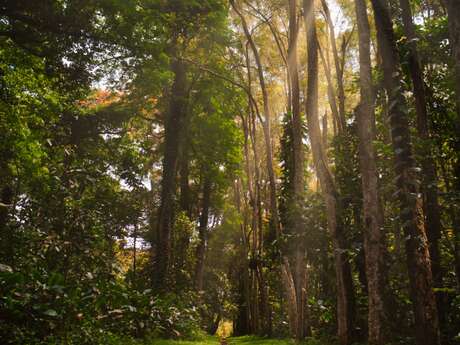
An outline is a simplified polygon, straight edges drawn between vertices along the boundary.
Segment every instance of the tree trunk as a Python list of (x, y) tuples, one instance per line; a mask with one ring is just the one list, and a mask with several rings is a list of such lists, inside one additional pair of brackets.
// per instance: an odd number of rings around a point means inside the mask
[[(270, 219), (270, 233), (269, 238), (274, 239), (278, 238), (281, 232), (280, 222), (277, 201), (277, 196), (275, 176), (273, 160), (273, 153), (271, 141), (271, 111), (269, 101), (268, 93), (265, 82), (265, 78), (263, 72), (263, 68), (258, 50), (247, 25), (245, 18), (236, 5), (235, 0), (230, 0), (230, 3), (233, 9), (240, 19), (242, 24), (243, 30), (250, 46), (256, 63), (260, 88), (262, 93), (264, 114), (264, 118), (263, 120), (256, 108), (255, 110), (261, 123), (262, 123), (265, 146), (267, 170), (269, 179)], [(267, 317), (270, 319), (269, 316), (262, 316), (263, 320)], [(269, 311), (269, 304), (266, 309)]]
[(290, 80), (292, 120), (293, 177), (293, 201), (289, 206), (291, 209), (289, 213), (293, 221), (289, 223), (293, 226), (292, 233), (296, 235), (293, 238), (294, 244), (293, 249), (295, 253), (293, 259), (294, 263), (294, 283), (296, 299), (297, 317), (297, 322), (295, 338), (300, 341), (311, 333), (309, 327), (306, 323), (306, 273), (304, 228), (302, 218), (302, 202), (304, 195), (305, 184), (304, 179), (304, 165), (305, 155), (303, 145), (303, 123), (300, 110), (300, 91), (298, 70), (297, 47), (298, 26), (297, 19), (297, 0), (289, 0), (289, 30), (288, 65)]
[(288, 259), (284, 255), (283, 262), (281, 266), (281, 276), (283, 285), (283, 289), (285, 297), (287, 310), (288, 314), (289, 326), (291, 335), (295, 337), (297, 333), (298, 318), (298, 314), (296, 293), (294, 281), (292, 276), (290, 267)]
[(13, 201), (14, 193), (12, 189), (7, 185), (0, 189), (0, 200), (2, 204), (0, 207), (0, 254), (2, 259), (4, 263), (9, 264), (13, 264), (14, 262), (13, 258), (14, 254), (14, 245), (13, 237), (12, 228), (8, 226), (8, 220), (10, 212), (11, 204)]
[[(248, 258), (249, 248), (248, 239), (246, 233), (246, 222), (243, 221), (240, 226), (241, 230), (241, 238), (243, 251), (241, 257), (243, 261), (241, 267), (242, 274), (240, 274), (242, 294), (238, 307), (239, 311), (239, 322), (236, 326), (235, 331), (235, 335), (239, 334), (242, 335), (251, 333), (254, 330), (251, 328), (253, 316), (251, 310), (251, 298), (249, 268), (249, 262)], [(238, 212), (242, 213), (240, 198), (241, 200), (241, 194), (238, 182), (236, 181), (234, 185), (235, 195), (235, 202)]]
[(375, 114), (370, 51), (370, 31), (365, 0), (355, 0), (355, 6), (357, 20), (359, 43), (360, 79), (360, 103), (357, 110), (357, 118), (359, 142), (359, 154), (362, 184), (364, 216), (364, 241), (365, 261), (368, 296), (368, 344), (373, 345), (381, 345), (385, 344), (384, 334), (386, 321), (385, 316), (383, 284), (383, 254), (382, 221), (378, 187), (378, 177), (375, 152), (373, 145), (375, 137)]
[(325, 151), (322, 144), (318, 113), (318, 45), (316, 33), (316, 26), (314, 18), (314, 4), (313, 0), (304, 0), (305, 23), (307, 30), (307, 43), (308, 65), (307, 69), (308, 77), (307, 86), (306, 109), (309, 135), (312, 149), (313, 159), (321, 186), (325, 201), (327, 214), (328, 226), (333, 242), (336, 273), (337, 295), (337, 314), (338, 332), (339, 340), (342, 345), (346, 345), (351, 343), (352, 339), (354, 308), (353, 286), (350, 266), (345, 254), (345, 238), (340, 217), (340, 207), (336, 188), (330, 171), (327, 164)]
[[(249, 165), (247, 163), (248, 189), (250, 197), (250, 204), (252, 208), (252, 223), (251, 227), (253, 236), (253, 247), (252, 256), (256, 263), (255, 272), (257, 279), (253, 281), (258, 283), (259, 290), (255, 285), (254, 291), (259, 293), (260, 298), (252, 303), (260, 303), (260, 320), (253, 318), (254, 324), (259, 324), (255, 321), (260, 321), (261, 329), (256, 329), (260, 334), (265, 335), (271, 334), (271, 316), (270, 307), (268, 299), (267, 285), (264, 277), (261, 257), (263, 256), (263, 230), (262, 207), (260, 181), (259, 154), (256, 145), (257, 142), (256, 131), (255, 109), (250, 99), (249, 102), (249, 118), (246, 122), (245, 147), (245, 156), (249, 157), (248, 145), (247, 140), (247, 135), (250, 139), (252, 148), (254, 165), (254, 181), (252, 181), (252, 173)], [(248, 88), (252, 93), (252, 76), (248, 48), (245, 52), (248, 80)], [(247, 159), (248, 163), (251, 161)]]
[[(440, 209), (438, 199), (437, 176), (435, 163), (433, 158), (429, 141), (430, 135), (428, 125), (427, 103), (422, 68), (418, 54), (416, 41), (417, 37), (412, 19), (412, 13), (409, 0), (400, 0), (404, 30), (409, 46), (409, 69), (412, 81), (415, 101), (415, 107), (417, 118), (417, 128), (418, 134), (422, 141), (422, 148), (420, 153), (422, 169), (422, 174), (423, 210), (426, 222), (426, 230), (428, 241), (434, 287), (439, 288), (443, 286), (443, 279), (441, 269), (439, 247), (438, 243), (441, 237), (441, 222)], [(443, 312), (442, 295), (437, 294), (437, 301), (439, 320), (442, 320)]]
[(253, 39), (243, 15), (236, 5), (234, 0), (230, 0), (230, 3), (235, 12), (241, 20), (244, 32), (253, 53), (257, 68), (260, 87), (262, 92), (264, 115), (264, 119), (260, 119), (263, 126), (264, 138), (266, 150), (267, 171), (269, 176), (270, 202), (270, 218), (271, 228), (278, 236), (281, 230), (280, 228), (279, 217), (277, 202), (276, 184), (273, 163), (273, 152), (271, 142), (271, 111), (269, 103), (268, 92), (265, 83), (265, 79), (263, 73), (263, 68), (258, 50)]
[[(455, 69), (455, 82), (457, 114), (457, 120), (456, 124), (457, 132), (457, 136), (455, 142), (455, 148), (457, 153), (460, 152), (460, 4), (458, 0), (445, 0), (448, 17), (450, 40)], [(455, 234), (454, 238), (455, 242), (454, 247), (454, 253), (458, 286), (458, 290), (460, 291), (460, 210), (456, 209), (453, 221)], [(454, 173), (455, 179), (453, 187), (460, 194), (460, 156), (457, 156), (457, 160), (454, 167)]]
[(187, 142), (183, 145), (183, 150), (180, 165), (180, 207), (183, 212), (191, 219), (192, 213), (192, 209), (191, 194), (189, 180), (189, 151)]
[(332, 50), (334, 63), (336, 72), (338, 101), (339, 111), (339, 129), (345, 130), (346, 126), (345, 111), (345, 94), (343, 82), (343, 69), (340, 65), (340, 61), (337, 48), (335, 33), (334, 25), (331, 18), (329, 9), (326, 0), (321, 0), (324, 12), (329, 29), (329, 34), (330, 42)]
[(457, 0), (445, 0), (446, 7), (447, 11), (450, 39), (450, 44), (451, 46), (455, 69), (455, 76), (456, 98), (457, 108), (459, 112), (458, 116), (457, 121), (458, 126), (460, 127), (460, 2)]
[[(172, 234), (174, 215), (174, 199), (176, 192), (176, 180), (178, 159), (186, 107), (186, 70), (183, 61), (179, 59), (175, 59), (172, 63), (172, 71), (174, 74), (174, 80), (172, 86), (169, 113), (165, 120), (164, 145), (164, 152), (161, 187), (161, 199), (156, 226), (156, 240), (152, 248), (154, 251), (154, 267), (153, 286), (159, 291), (165, 291), (169, 284), (169, 271), (171, 263)], [(155, 226), (151, 222), (151, 227)]]
[(388, 5), (385, 0), (371, 0), (377, 29), (377, 38), (383, 67), (385, 87), (389, 101), (389, 112), (392, 144), (394, 152), (395, 170), (397, 178), (398, 197), (400, 205), (400, 218), (406, 241), (406, 256), (409, 276), (411, 295), (414, 310), (415, 320), (416, 341), (418, 345), (427, 344), (434, 345), (440, 343), (436, 303), (432, 287), (432, 278), (430, 258), (428, 248), (422, 209), (422, 201), (418, 194), (417, 179), (414, 160), (412, 156), (412, 147), (406, 110), (406, 101), (402, 92), (399, 58)]
[(196, 251), (196, 260), (197, 260), (195, 268), (195, 286), (197, 291), (202, 291), (203, 289), (204, 267), (206, 252), (208, 236), (208, 226), (209, 212), (211, 193), (211, 182), (209, 177), (204, 177), (203, 190), (202, 208), (199, 221), (199, 234), (198, 232), (199, 242)]

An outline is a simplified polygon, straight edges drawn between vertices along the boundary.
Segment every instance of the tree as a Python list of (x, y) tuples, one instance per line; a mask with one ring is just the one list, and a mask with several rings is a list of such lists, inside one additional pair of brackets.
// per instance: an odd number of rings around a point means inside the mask
[(304, 137), (303, 122), (300, 109), (300, 91), (298, 70), (297, 47), (298, 34), (299, 30), (297, 8), (297, 0), (289, 0), (289, 43), (287, 60), (288, 64), (290, 85), (292, 119), (291, 131), (292, 137), (292, 187), (290, 199), (288, 206), (290, 209), (288, 215), (292, 218), (288, 224), (293, 228), (288, 230), (294, 234), (295, 244), (290, 246), (295, 254), (292, 261), (294, 268), (293, 278), (295, 290), (297, 323), (295, 336), (297, 340), (301, 340), (311, 334), (310, 327), (308, 323), (308, 313), (306, 304), (307, 300), (307, 273), (305, 263), (305, 244), (304, 237), (305, 227), (302, 218), (302, 208), (305, 186), (305, 171), (304, 166), (305, 156), (303, 140)]
[(378, 177), (375, 151), (373, 144), (375, 137), (375, 112), (372, 77), (372, 70), (370, 50), (370, 30), (367, 13), (367, 8), (365, 0), (355, 0), (355, 4), (359, 41), (360, 83), (360, 102), (356, 110), (356, 117), (358, 129), (361, 175), (363, 195), (364, 221), (364, 243), (366, 272), (368, 292), (368, 338), (369, 344), (385, 344), (385, 326), (386, 322), (383, 278), (384, 272), (384, 241), (382, 228), (383, 224), (378, 186)]
[(389, 115), (391, 130), (391, 137), (394, 154), (394, 165), (397, 178), (396, 184), (399, 203), (401, 225), (405, 236), (406, 258), (409, 275), (410, 287), (415, 319), (417, 344), (439, 344), (439, 333), (437, 312), (434, 294), (432, 288), (432, 274), (421, 201), (419, 191), (414, 160), (412, 156), (412, 145), (408, 122), (406, 101), (401, 91), (402, 87), (400, 80), (400, 64), (391, 19), (387, 5), (384, 0), (372, 0), (375, 21), (377, 29), (377, 37), (382, 63), (386, 93), (389, 100)]
[(340, 342), (343, 345), (351, 343), (352, 338), (354, 306), (353, 285), (349, 263), (346, 258), (345, 251), (345, 239), (340, 217), (340, 203), (334, 181), (328, 166), (325, 152), (322, 143), (322, 139), (318, 116), (318, 48), (313, 1), (304, 0), (305, 25), (307, 29), (308, 78), (307, 85), (307, 95), (305, 105), (307, 117), (308, 129), (308, 133), (310, 138), (314, 163), (321, 186), (326, 206), (327, 214), (328, 228), (332, 238), (333, 243), (336, 275), (337, 297), (337, 312), (338, 334)]
[[(445, 0), (448, 17), (449, 30), (452, 54), (454, 66), (454, 77), (457, 114), (457, 120), (455, 126), (457, 133), (460, 131), (460, 33), (460, 5), (454, 0)], [(455, 246), (454, 250), (456, 269), (456, 274), (459, 287), (460, 285), (460, 221), (457, 210), (453, 220), (455, 231)], [(455, 188), (457, 192), (460, 190), (460, 160), (457, 156), (457, 161), (454, 168), (455, 170)], [(458, 151), (460, 147), (460, 139), (458, 134), (455, 143), (455, 149)]]
[[(422, 182), (421, 189), (423, 193), (423, 212), (425, 216), (426, 224), (426, 230), (429, 248), (434, 286), (438, 288), (442, 287), (442, 273), (440, 269), (439, 238), (440, 240), (442, 230), (440, 209), (438, 199), (437, 176), (435, 163), (432, 157), (432, 153), (428, 123), (428, 116), (426, 95), (423, 77), (423, 72), (417, 48), (417, 37), (415, 31), (410, 4), (408, 0), (400, 0), (404, 30), (407, 37), (409, 48), (409, 67), (414, 95), (417, 118), (417, 128), (418, 134), (423, 142), (420, 154), (422, 158)], [(437, 302), (438, 314), (442, 316), (442, 310), (441, 296), (438, 296)]]

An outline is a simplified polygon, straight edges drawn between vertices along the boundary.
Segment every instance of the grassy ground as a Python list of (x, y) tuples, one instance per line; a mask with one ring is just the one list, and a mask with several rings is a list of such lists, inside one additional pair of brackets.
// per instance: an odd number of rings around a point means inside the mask
[[(252, 336), (245, 336), (232, 338), (234, 337), (227, 338), (227, 345), (293, 345), (295, 344), (294, 340), (290, 339), (271, 339), (263, 338)], [(220, 345), (219, 337), (215, 336), (215, 337), (208, 336), (203, 338), (199, 340), (188, 341), (184, 340), (170, 340), (156, 339), (152, 341), (145, 343), (147, 345)], [(302, 343), (302, 345), (325, 345), (329, 342), (322, 342), (317, 340), (311, 339)]]
[(187, 341), (169, 340), (157, 339), (152, 342), (151, 345), (218, 345), (220, 340), (216, 337), (208, 337), (198, 340), (191, 341)]
[(291, 340), (281, 339), (270, 339), (262, 338), (251, 336), (242, 336), (244, 337), (230, 338), (227, 341), (228, 345), (291, 345), (295, 343)]
[[(227, 338), (227, 345), (291, 345), (295, 344), (293, 340), (283, 339), (271, 339), (261, 338), (253, 336), (242, 336), (244, 337)], [(150, 345), (220, 345), (219, 337), (208, 337), (201, 340), (189, 341), (161, 340), (154, 340)], [(320, 343), (314, 341), (310, 341), (305, 343), (305, 345), (319, 345)]]

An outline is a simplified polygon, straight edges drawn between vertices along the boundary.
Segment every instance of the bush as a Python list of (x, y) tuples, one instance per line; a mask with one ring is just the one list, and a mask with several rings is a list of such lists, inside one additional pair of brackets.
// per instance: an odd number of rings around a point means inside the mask
[(114, 278), (109, 280), (97, 279), (90, 274), (79, 281), (64, 282), (64, 278), (61, 274), (35, 270), (27, 272), (16, 272), (3, 264), (0, 274), (0, 315), (3, 321), (0, 325), (0, 337), (4, 344), (26, 343), (31, 345), (44, 343), (53, 344), (63, 343), (70, 344), (111, 344), (112, 339), (122, 336), (141, 338), (148, 336), (179, 337), (195, 337), (201, 335), (197, 328), (199, 315), (191, 302), (192, 295), (179, 296), (172, 294), (159, 298), (149, 290), (139, 291), (129, 288), (125, 283)]

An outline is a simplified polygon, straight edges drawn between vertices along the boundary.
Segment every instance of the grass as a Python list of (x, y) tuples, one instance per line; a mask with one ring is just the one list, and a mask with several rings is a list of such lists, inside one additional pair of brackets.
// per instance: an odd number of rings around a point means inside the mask
[[(231, 337), (227, 339), (227, 344), (230, 345), (293, 345), (296, 343), (290, 339), (272, 339), (264, 338), (253, 336), (243, 336), (241, 337)], [(152, 345), (219, 345), (220, 343), (218, 337), (213, 337), (209, 336), (199, 340), (182, 341), (176, 340), (170, 340), (156, 339), (145, 344)], [(301, 344), (306, 345), (324, 345), (326, 344), (315, 340), (309, 340)]]
[(295, 343), (291, 340), (287, 339), (271, 339), (263, 338), (252, 336), (244, 336), (240, 337), (232, 338), (227, 339), (228, 345), (250, 345), (248, 344), (255, 345), (291, 345)]
[(160, 339), (156, 339), (147, 344), (151, 345), (218, 345), (219, 341), (217, 337), (208, 336), (198, 340), (174, 340)]

